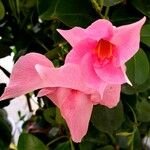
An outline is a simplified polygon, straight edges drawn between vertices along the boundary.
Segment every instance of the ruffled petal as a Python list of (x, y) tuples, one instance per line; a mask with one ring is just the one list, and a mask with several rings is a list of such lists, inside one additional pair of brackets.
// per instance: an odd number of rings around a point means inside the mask
[(97, 63), (94, 67), (95, 71), (100, 78), (108, 84), (122, 84), (127, 82), (127, 77), (126, 77), (122, 67), (114, 67), (112, 63), (109, 63), (109, 64), (102, 66), (101, 66), (98, 64)]
[(37, 65), (35, 66), (37, 71), (44, 82), (44, 86), (47, 87), (61, 87), (73, 89), (85, 92), (86, 93), (91, 93), (92, 91), (92, 89), (88, 88), (85, 84), (84, 82), (82, 73), (80, 69), (79, 65), (73, 64), (69, 64), (69, 63), (59, 68), (54, 68), (46, 67), (41, 65)]
[(96, 47), (97, 43), (97, 41), (87, 38), (84, 40), (83, 40), (79, 43), (77, 44), (79, 45), (74, 46), (72, 50), (67, 54), (65, 61), (65, 63), (72, 63), (81, 64), (79, 63), (83, 60), (82, 59), (86, 53), (91, 53), (91, 56), (94, 52), (94, 48)]
[[(91, 116), (93, 105), (93, 104), (90, 100), (90, 96), (83, 93), (79, 91), (74, 90), (65, 88), (58, 88), (52, 92), (52, 89), (43, 89), (39, 92), (43, 94), (45, 93), (48, 98), (55, 104), (59, 107), (60, 110), (63, 117), (66, 121), (71, 133), (71, 136), (74, 142), (81, 142), (82, 139), (87, 132), (88, 128), (89, 121)], [(49, 90), (50, 93), (48, 95), (48, 90)]]
[(61, 107), (70, 94), (70, 91), (73, 89), (63, 88), (44, 88), (40, 90), (38, 94), (38, 97), (46, 96), (59, 108)]
[(72, 47), (76, 46), (77, 44), (83, 40), (86, 40), (84, 39), (88, 38), (98, 41), (103, 38), (104, 39), (110, 39), (112, 37), (113, 33), (113, 27), (110, 21), (104, 19), (100, 19), (98, 20), (93, 23), (88, 27), (85, 29), (79, 27), (75, 27), (69, 30), (62, 30), (58, 29), (57, 31), (69, 42)]
[(85, 75), (84, 78), (85, 83), (86, 81), (87, 86), (93, 89), (98, 92), (101, 96), (102, 97), (103, 97), (103, 93), (107, 84), (98, 77), (94, 69), (93, 64), (93, 60), (92, 56), (88, 53), (82, 58), (81, 65), (80, 64), (81, 68), (81, 69), (84, 75)]
[(37, 89), (41, 87), (43, 83), (39, 75), (35, 69), (35, 65), (38, 63), (45, 66), (49, 67), (53, 67), (53, 64), (44, 56), (40, 54), (36, 53), (30, 53), (26, 55), (19, 58), (19, 59), (14, 66), (12, 72), (10, 79), (10, 81), (3, 94), (0, 98), (1, 100), (16, 97), (22, 95)]
[(103, 98), (101, 98), (101, 96), (97, 93), (91, 95), (91, 101), (96, 104), (100, 104), (105, 106), (109, 108), (113, 108), (114, 107), (118, 104), (120, 99), (121, 85), (107, 85), (107, 86), (104, 91)]
[(122, 65), (123, 64), (127, 61), (139, 50), (140, 38), (140, 32), (142, 27), (145, 22), (146, 18), (144, 16), (144, 18), (137, 22), (132, 24), (126, 25), (121, 26), (114, 29), (114, 35), (110, 41), (114, 44), (115, 44), (116, 48), (117, 56), (116, 64), (118, 65)]
[(71, 133), (71, 136), (74, 142), (81, 142), (81, 140), (85, 135), (87, 133), (89, 122), (91, 115), (93, 107), (93, 105), (89, 98), (91, 98), (87, 95), (85, 95), (85, 94), (78, 91), (71, 91), (69, 96), (60, 108), (62, 115), (66, 121)]

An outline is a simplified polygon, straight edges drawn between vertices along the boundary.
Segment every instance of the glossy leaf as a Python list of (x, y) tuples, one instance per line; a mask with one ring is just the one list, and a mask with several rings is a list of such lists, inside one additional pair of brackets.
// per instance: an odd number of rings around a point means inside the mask
[(143, 98), (143, 99), (137, 101), (136, 105), (137, 115), (137, 119), (142, 122), (149, 122), (150, 120), (150, 102)]
[(1, 132), (0, 137), (0, 148), (4, 150), (7, 150), (11, 141), (11, 126), (9, 122), (8, 123), (7, 118), (0, 118), (0, 134)]
[(92, 119), (91, 119), (94, 126), (99, 130), (103, 132), (110, 133), (110, 135), (114, 131), (119, 128), (122, 123), (124, 119), (124, 116), (123, 109), (121, 101), (115, 108), (110, 109), (103, 106), (98, 105), (94, 107), (94, 109), (92, 115)]
[(91, 4), (89, 0), (62, 0), (54, 0), (48, 1), (50, 0), (44, 0), (44, 3), (43, 0), (38, 0), (38, 8), (40, 16), (41, 19), (45, 20), (58, 19), (62, 21), (64, 23), (69, 26), (86, 26), (90, 23), (92, 22), (94, 17), (92, 15), (93, 10)]
[(145, 15), (149, 17), (150, 17), (150, 5), (149, 0), (131, 0), (132, 5), (139, 11)]
[(150, 24), (147, 24), (143, 26), (141, 33), (141, 41), (145, 44), (150, 47)]
[(70, 144), (70, 142), (68, 141), (63, 143), (62, 143), (57, 146), (55, 150), (70, 150), (71, 149)]
[(41, 142), (43, 141), (41, 141), (36, 137), (30, 134), (26, 133), (22, 133), (19, 138), (18, 145), (18, 150), (31, 150), (29, 149), (34, 150), (48, 150), (48, 148)]
[(147, 57), (145, 53), (142, 49), (140, 49), (137, 54), (130, 59), (127, 63), (127, 74), (132, 84), (135, 85), (133, 84), (139, 85), (143, 83), (147, 80), (149, 73), (149, 62)]

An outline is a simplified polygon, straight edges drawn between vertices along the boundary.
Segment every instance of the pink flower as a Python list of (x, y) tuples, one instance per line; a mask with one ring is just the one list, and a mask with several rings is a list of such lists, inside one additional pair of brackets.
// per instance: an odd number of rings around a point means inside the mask
[(59, 33), (70, 43), (73, 48), (68, 54), (65, 61), (66, 64), (69, 63), (79, 64), (84, 75), (84, 79), (88, 86), (96, 90), (103, 96), (103, 92), (107, 84), (120, 84), (127, 83), (131, 84), (126, 75), (125, 63), (137, 52), (139, 48), (140, 38), (140, 30), (146, 19), (145, 17), (139, 21), (135, 23), (118, 27), (113, 26), (110, 21), (103, 19), (98, 20), (93, 23), (85, 29), (79, 27), (75, 27), (70, 30), (58, 30)]
[[(65, 119), (70, 130), (71, 136), (74, 142), (81, 142), (82, 139), (87, 132), (90, 119), (94, 103), (95, 104), (100, 103), (104, 105), (112, 107), (112, 105), (116, 105), (118, 103), (120, 96), (120, 86), (114, 86), (116, 87), (112, 89), (111, 86), (106, 88), (106, 92), (104, 92), (104, 94), (103, 99), (101, 99), (99, 94), (98, 93), (92, 94), (86, 94), (80, 91), (75, 90), (66, 88), (45, 88), (40, 91), (38, 95), (39, 96), (43, 96), (45, 95), (52, 100), (55, 105), (59, 108), (64, 119)], [(97, 102), (97, 103), (94, 102), (98, 101)], [(113, 103), (116, 102), (116, 104)]]
[(92, 111), (93, 105), (100, 104), (111, 108), (117, 105), (120, 97), (120, 92), (121, 84), (126, 82), (130, 83), (125, 73), (125, 62), (131, 58), (138, 50), (140, 37), (140, 30), (145, 21), (145, 18), (133, 24), (119, 27), (117, 28), (113, 26), (108, 20), (98, 20), (86, 29), (76, 27), (68, 31), (58, 30), (68, 41), (73, 47), (73, 48), (67, 56), (65, 61), (65, 65), (59, 68), (54, 68), (53, 64), (45, 56), (35, 53), (31, 53), (21, 57), (14, 66), (10, 79), (10, 81), (3, 94), (0, 98), (1, 100), (19, 96), (30, 92), (37, 89), (42, 89), (37, 96), (43, 96), (45, 95), (51, 99), (59, 108), (63, 117), (66, 121), (70, 131), (72, 139), (76, 142), (80, 142), (88, 130), (88, 126)]
[(100, 95), (95, 91), (89, 88), (82, 82), (84, 78), (78, 65), (74, 64), (70, 64), (68, 63), (63, 66), (59, 68), (54, 68), (53, 64), (44, 56), (40, 54), (34, 53), (30, 53), (24, 56), (23, 56), (18, 60), (14, 66), (10, 79), (10, 81), (3, 94), (0, 98), (2, 100), (10, 98), (19, 96), (30, 92), (37, 89), (42, 89), (37, 96), (41, 96), (45, 95), (51, 99), (53, 103), (57, 105), (60, 110), (63, 117), (66, 121), (70, 131), (72, 139), (76, 142), (80, 142), (81, 140), (87, 132), (93, 106), (93, 105), (97, 104), (101, 104), (111, 108), (112, 107), (116, 106), (119, 100), (120, 94), (120, 85), (111, 85), (106, 87), (104, 94), (103, 99), (101, 99)]

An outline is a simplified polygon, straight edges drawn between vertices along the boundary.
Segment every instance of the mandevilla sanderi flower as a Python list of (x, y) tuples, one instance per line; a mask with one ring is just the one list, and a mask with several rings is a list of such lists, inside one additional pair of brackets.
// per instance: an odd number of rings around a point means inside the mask
[(68, 41), (73, 47), (67, 56), (64, 65), (58, 68), (55, 68), (52, 63), (43, 55), (35, 53), (30, 53), (24, 56), (20, 57), (14, 66), (10, 79), (10, 81), (0, 99), (1, 100), (19, 96), (28, 93), (37, 89), (41, 89), (37, 96), (47, 96), (60, 110), (63, 117), (66, 121), (70, 131), (73, 141), (80, 142), (86, 133), (87, 133), (89, 121), (92, 113), (93, 105), (99, 104), (104, 105), (110, 108), (115, 107), (119, 101), (121, 85), (126, 82), (130, 83), (125, 73), (125, 62), (133, 56), (138, 51), (140, 39), (140, 30), (145, 21), (145, 16), (143, 19), (135, 23), (116, 28), (107, 20), (98, 20), (86, 29), (76, 27), (68, 31), (58, 30)]
[(113, 26), (110, 21), (103, 19), (98, 20), (93, 23), (85, 29), (79, 27), (75, 27), (70, 30), (58, 30), (59, 33), (70, 43), (73, 48), (68, 54), (65, 61), (66, 64), (69, 63), (79, 64), (84, 75), (85, 73), (84, 79), (88, 86), (95, 89), (103, 96), (103, 92), (107, 84), (120, 84), (127, 83), (131, 84), (125, 73), (126, 71), (125, 63), (137, 52), (139, 48), (140, 38), (140, 30), (146, 19), (145, 17), (139, 21), (135, 23), (118, 27)]
[(84, 83), (83, 76), (80, 69), (78, 65), (74, 64), (67, 64), (59, 68), (54, 68), (53, 64), (44, 56), (40, 54), (36, 53), (30, 53), (22, 57), (21, 56), (14, 66), (10, 79), (10, 81), (3, 94), (0, 98), (1, 100), (19, 96), (30, 92), (37, 89), (41, 89), (38, 96), (45, 96), (49, 97), (52, 102), (57, 105), (60, 110), (62, 115), (66, 121), (71, 133), (72, 139), (76, 142), (80, 142), (83, 137), (86, 133), (88, 129), (88, 126), (93, 106), (93, 105), (97, 104), (101, 104), (109, 107), (116, 106), (119, 100), (120, 92), (120, 86), (116, 85), (113, 89), (109, 86), (105, 89), (103, 99), (101, 99), (100, 95), (93, 90), (88, 88)]

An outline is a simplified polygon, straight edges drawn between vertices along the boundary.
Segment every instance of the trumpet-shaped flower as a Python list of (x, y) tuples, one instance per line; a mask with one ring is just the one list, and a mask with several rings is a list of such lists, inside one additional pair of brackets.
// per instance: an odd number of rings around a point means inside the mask
[(69, 53), (66, 58), (65, 63), (73, 63), (81, 65), (81, 69), (85, 75), (84, 79), (87, 85), (98, 90), (102, 96), (105, 88), (107, 84), (120, 84), (127, 83), (131, 84), (126, 75), (125, 63), (137, 52), (139, 48), (140, 38), (140, 30), (146, 19), (145, 17), (139, 21), (132, 24), (122, 26), (118, 27), (113, 26), (111, 22), (107, 20), (103, 19), (98, 20), (93, 23), (85, 29), (79, 27), (75, 27), (69, 30), (58, 30), (59, 33), (70, 43), (73, 48)]
[(114, 27), (108, 20), (99, 20), (95, 22), (87, 28), (85, 29), (77, 27), (67, 31), (62, 30), (58, 30), (61, 35), (71, 44), (73, 48), (66, 57), (65, 65), (59, 68), (55, 68), (51, 62), (45, 56), (35, 53), (31, 53), (21, 57), (14, 66), (9, 83), (0, 99), (1, 100), (19, 96), (30, 92), (37, 89), (41, 89), (38, 95), (41, 96), (46, 96), (51, 99), (54, 104), (59, 108), (63, 117), (66, 121), (70, 131), (72, 139), (76, 142), (80, 142), (87, 131), (93, 105), (100, 104), (111, 108), (117, 105), (120, 95), (121, 84), (126, 82), (130, 83), (125, 73), (125, 62), (131, 58), (137, 51), (139, 47), (140, 33), (141, 28), (145, 21), (145, 17), (141, 20), (132, 24), (119, 27)]
[(3, 94), (0, 98), (2, 100), (19, 96), (30, 92), (37, 89), (41, 89), (38, 95), (41, 96), (45, 95), (49, 97), (52, 101), (60, 110), (63, 117), (66, 121), (70, 131), (72, 139), (76, 142), (80, 142), (83, 137), (86, 133), (88, 129), (88, 126), (92, 111), (93, 105), (97, 104), (101, 104), (111, 108), (112, 107), (116, 106), (119, 100), (120, 94), (120, 85), (108, 85), (104, 92), (103, 100), (100, 96), (96, 91), (88, 88), (84, 83), (83, 80), (84, 77), (78, 65), (74, 64), (67, 64), (59, 68), (54, 68), (53, 64), (44, 56), (40, 54), (34, 53), (30, 53), (26, 55), (21, 57), (16, 63), (13, 68), (12, 75), (11, 73), (10, 81), (5, 90)]

